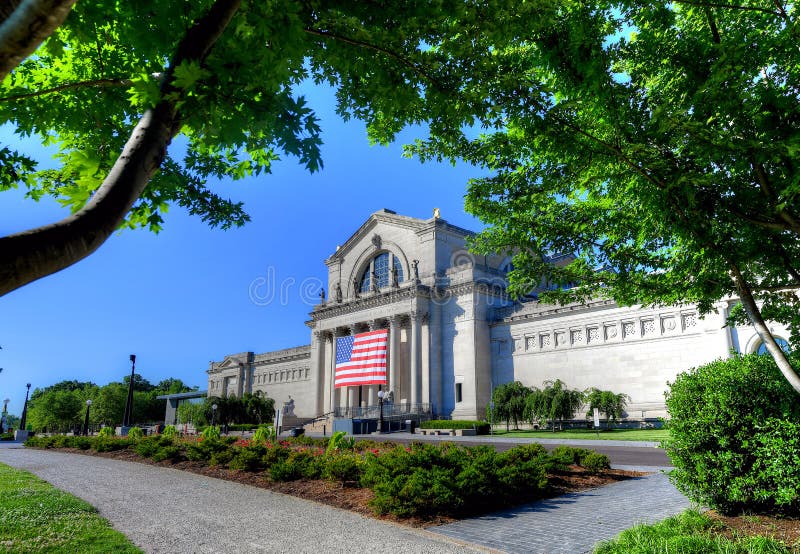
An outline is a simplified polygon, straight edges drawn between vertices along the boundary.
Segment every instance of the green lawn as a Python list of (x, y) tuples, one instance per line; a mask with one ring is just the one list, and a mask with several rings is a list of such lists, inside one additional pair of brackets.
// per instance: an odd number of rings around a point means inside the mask
[(0, 551), (10, 553), (47, 552), (52, 553), (142, 553), (123, 534), (113, 529), (106, 520), (97, 515), (96, 509), (84, 501), (58, 489), (29, 473), (0, 463)]
[(707, 554), (791, 554), (790, 549), (780, 542), (764, 537), (747, 537), (731, 540), (721, 536), (716, 531), (720, 530), (721, 524), (696, 511), (689, 510), (653, 525), (638, 525), (621, 533), (616, 539), (601, 544), (595, 549), (594, 554), (650, 554), (654, 553)]
[(664, 429), (623, 429), (605, 430), (598, 432), (593, 430), (581, 429), (576, 429), (552, 432), (553, 431), (508, 431), (495, 429), (494, 435), (511, 438), (554, 438), (561, 439), (612, 440), (639, 441), (660, 441), (669, 439), (670, 435), (668, 430)]

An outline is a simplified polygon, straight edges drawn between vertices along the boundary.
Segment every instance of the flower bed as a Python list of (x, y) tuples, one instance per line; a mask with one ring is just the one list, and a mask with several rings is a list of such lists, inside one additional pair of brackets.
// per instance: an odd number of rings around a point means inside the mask
[[(119, 457), (188, 466), (203, 473), (214, 471), (241, 477), (244, 481), (275, 485), (280, 490), (295, 488), (324, 490), (314, 482), (330, 483), (339, 489), (339, 496), (356, 496), (377, 515), (427, 520), (445, 517), (456, 518), (508, 507), (561, 492), (565, 480), (570, 474), (585, 475), (603, 473), (608, 464), (580, 450), (571, 456), (563, 450), (553, 457), (539, 444), (520, 446), (499, 454), (491, 446), (461, 447), (451, 444), (434, 445), (413, 442), (410, 446), (366, 440), (356, 442), (351, 438), (338, 434), (330, 439), (301, 438), (257, 441), (223, 437), (205, 437), (186, 439), (161, 435), (138, 439), (107, 437), (33, 437), (25, 445), (40, 448), (75, 448), (88, 453), (103, 452)], [(583, 459), (591, 460), (592, 471), (573, 464)], [(294, 487), (280, 487), (289, 483), (299, 483)]]

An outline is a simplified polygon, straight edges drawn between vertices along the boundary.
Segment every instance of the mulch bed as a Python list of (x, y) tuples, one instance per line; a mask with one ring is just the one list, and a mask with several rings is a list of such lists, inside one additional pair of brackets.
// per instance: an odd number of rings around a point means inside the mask
[(725, 516), (711, 510), (705, 513), (713, 519), (722, 523), (723, 527), (720, 533), (730, 539), (748, 536), (760, 536), (769, 537), (782, 542), (790, 548), (794, 547), (794, 552), (800, 552), (800, 519), (788, 517), (784, 518), (762, 515)]
[[(261, 473), (206, 466), (203, 462), (184, 461), (172, 462), (168, 460), (157, 462), (144, 458), (129, 450), (123, 450), (108, 452), (100, 452), (70, 448), (61, 448), (56, 450), (73, 453), (142, 463), (181, 470), (261, 488), (348, 510), (364, 516), (414, 527), (426, 527), (450, 523), (459, 519), (447, 516), (438, 516), (431, 518), (399, 518), (391, 514), (377, 515), (368, 504), (374, 495), (370, 489), (344, 486), (340, 484), (322, 480), (303, 480), (284, 482), (274, 482)], [(550, 497), (596, 488), (616, 482), (645, 475), (645, 473), (612, 469), (598, 474), (591, 474), (576, 465), (568, 472), (550, 475)]]

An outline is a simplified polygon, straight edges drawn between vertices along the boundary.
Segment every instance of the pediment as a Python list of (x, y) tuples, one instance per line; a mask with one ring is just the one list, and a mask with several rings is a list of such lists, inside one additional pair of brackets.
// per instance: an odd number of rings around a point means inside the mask
[(365, 241), (372, 241), (374, 245), (376, 241), (380, 241), (380, 235), (375, 233), (376, 228), (383, 224), (395, 227), (405, 228), (415, 232), (425, 228), (429, 223), (428, 221), (411, 217), (398, 215), (390, 210), (383, 209), (372, 214), (325, 262), (329, 265), (343, 259)]

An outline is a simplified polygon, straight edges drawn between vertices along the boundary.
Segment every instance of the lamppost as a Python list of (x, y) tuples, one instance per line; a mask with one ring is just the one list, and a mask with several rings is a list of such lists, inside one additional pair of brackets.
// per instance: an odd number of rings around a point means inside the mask
[(84, 435), (87, 436), (89, 435), (89, 419), (90, 407), (93, 403), (91, 399), (87, 399), (85, 402), (86, 406), (86, 409), (84, 425)]
[(212, 411), (212, 415), (211, 426), (213, 427), (215, 423), (215, 415), (218, 408), (218, 405), (215, 403), (211, 405)]
[[(2, 417), (0, 420), (0, 433), (6, 432), (7, 422), (8, 421), (7, 416), (7, 406), (9, 402), (10, 404), (10, 399), (6, 398), (3, 402), (3, 408)], [(1, 367), (0, 370), (1, 372)]]
[(129, 357), (132, 366), (128, 393), (122, 425), (124, 427), (130, 427), (131, 421), (133, 400), (134, 384), (134, 378), (136, 355), (132, 353)]
[(379, 427), (378, 432), (382, 434), (384, 430), (383, 407), (384, 399), (386, 394), (383, 390), (379, 390), (377, 394), (379, 403)]
[(19, 429), (24, 432), (26, 428), (27, 406), (28, 402), (29, 392), (31, 385), (30, 383), (26, 383), (26, 396), (20, 422)]

